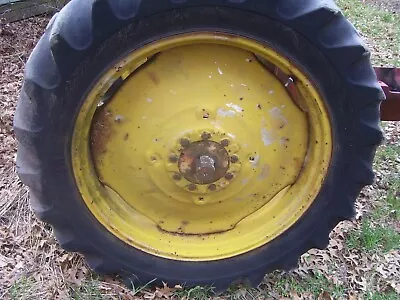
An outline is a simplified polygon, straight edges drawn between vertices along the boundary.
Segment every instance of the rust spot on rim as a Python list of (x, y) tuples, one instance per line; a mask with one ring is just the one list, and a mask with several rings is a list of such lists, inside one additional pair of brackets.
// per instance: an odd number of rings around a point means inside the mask
[(99, 156), (107, 152), (107, 143), (110, 137), (114, 132), (112, 124), (113, 118), (112, 111), (107, 110), (104, 106), (96, 111), (95, 116), (94, 114), (93, 120), (90, 137), (90, 148), (92, 156), (96, 159)]
[(165, 233), (177, 236), (185, 236), (202, 237), (217, 234), (222, 234), (229, 231), (234, 229), (236, 226), (236, 224), (231, 224), (233, 225), (229, 226), (229, 229), (223, 230), (217, 230), (209, 232), (203, 233), (193, 233), (183, 232), (181, 227), (177, 228), (177, 231), (172, 231), (161, 228), (159, 225), (156, 226), (158, 230), (164, 233)]

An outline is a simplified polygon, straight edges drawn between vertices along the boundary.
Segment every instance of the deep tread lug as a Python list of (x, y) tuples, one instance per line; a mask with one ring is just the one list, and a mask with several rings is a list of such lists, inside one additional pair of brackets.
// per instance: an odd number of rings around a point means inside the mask
[(282, 265), (281, 269), (285, 271), (290, 271), (297, 268), (298, 267), (299, 259), (298, 257), (293, 257), (295, 258), (287, 258), (287, 260), (286, 261), (282, 263)]
[(76, 235), (70, 230), (64, 227), (58, 227), (53, 229), (57, 240), (61, 247), (68, 251), (82, 252), (87, 251), (88, 251), (89, 247), (86, 242), (83, 241), (78, 239)]
[(277, 7), (277, 11), (280, 17), (285, 20), (291, 20), (305, 16), (317, 10), (323, 11), (324, 10), (333, 13), (339, 12), (339, 9), (333, 1), (329, 0), (322, 4), (322, 2), (317, 0), (312, 0), (305, 2), (307, 3), (296, 0), (283, 0), (278, 2)]
[(132, 19), (137, 13), (141, 4), (142, 0), (128, 0), (118, 1), (108, 0), (109, 5), (110, 5), (114, 15), (119, 19), (123, 20)]
[(248, 276), (247, 276), (246, 280), (252, 288), (253, 287), (258, 287), (263, 280), (265, 276), (264, 271), (260, 270), (259, 270), (254, 273), (256, 274), (252, 274)]
[(83, 1), (71, 1), (60, 11), (51, 29), (49, 36), (49, 41), (59, 34), (74, 50), (85, 50), (93, 43), (92, 30), (93, 30), (91, 18), (88, 18), (91, 14), (93, 4), (93, 0), (87, 0)]
[(316, 230), (313, 235), (313, 237), (310, 243), (312, 246), (312, 248), (320, 249), (322, 250), (326, 248), (328, 246), (329, 242), (329, 235), (326, 235), (326, 232), (330, 232), (331, 229), (329, 228), (324, 228), (321, 230)]

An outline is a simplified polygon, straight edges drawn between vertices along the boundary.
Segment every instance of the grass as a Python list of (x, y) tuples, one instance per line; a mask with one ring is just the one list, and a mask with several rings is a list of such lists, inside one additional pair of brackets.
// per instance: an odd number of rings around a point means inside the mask
[(346, 242), (347, 246), (351, 249), (358, 249), (362, 251), (365, 251), (370, 253), (380, 251), (388, 252), (394, 249), (400, 249), (400, 234), (396, 230), (389, 226), (384, 226), (371, 222), (368, 218), (362, 222), (360, 230), (355, 230), (350, 233)]
[(400, 160), (400, 145), (386, 145), (388, 146), (383, 146), (379, 148), (379, 151), (377, 151), (376, 157), (375, 159), (378, 164), (383, 161), (388, 160), (389, 160), (393, 161)]
[(99, 286), (99, 282), (96, 280), (90, 280), (86, 281), (78, 287), (70, 287), (70, 299), (73, 300), (103, 300), (105, 299), (102, 294), (103, 294)]
[(10, 299), (15, 300), (22, 300), (35, 299), (37, 296), (36, 292), (37, 286), (35, 286), (35, 282), (31, 278), (23, 276), (14, 283), (11, 287), (9, 291), (9, 293)]
[(400, 13), (395, 14), (391, 11), (387, 11), (373, 6), (367, 5), (362, 1), (352, 0), (338, 0), (337, 3), (342, 9), (344, 13), (367, 40), (373, 54), (372, 58), (374, 63), (378, 65), (393, 66), (400, 66)]
[(392, 291), (385, 293), (386, 292), (380, 293), (377, 292), (369, 293), (363, 298), (366, 300), (397, 300), (399, 299), (399, 295), (395, 292)]
[[(341, 285), (335, 284), (326, 278), (325, 275), (319, 272), (305, 276), (304, 277), (287, 273), (277, 271), (272, 274), (275, 280), (273, 290), (263, 284), (256, 288), (253, 288), (242, 285), (236, 285), (232, 286), (224, 293), (219, 296), (223, 299), (272, 299), (284, 297), (291, 297), (294, 295), (307, 295), (315, 299), (322, 294), (329, 294), (335, 299), (344, 298), (347, 292), (347, 288)], [(212, 288), (206, 287), (196, 287), (194, 288), (181, 290), (174, 293), (174, 296), (180, 299), (191, 299), (198, 300), (209, 299), (215, 296)]]
[(189, 299), (198, 300), (209, 299), (214, 295), (214, 291), (213, 287), (205, 287), (197, 286), (197, 287), (186, 289), (181, 289), (174, 292), (173, 295), (179, 299)]
[(400, 145), (387, 145), (379, 148), (375, 160), (375, 168), (379, 170), (381, 167), (380, 165), (384, 162), (388, 161), (392, 163), (392, 166), (389, 173), (382, 181), (383, 186), (386, 188), (386, 195), (383, 196), (379, 202), (376, 209), (373, 214), (373, 218), (383, 221), (390, 219), (398, 221), (400, 220), (400, 169), (396, 170), (396, 166), (400, 165)]
[[(277, 282), (275, 286), (275, 290), (280, 296), (285, 297), (290, 297), (295, 294), (300, 295), (305, 294), (316, 298), (322, 294), (328, 294), (335, 299), (341, 298), (345, 296), (347, 292), (347, 288), (342, 285), (335, 284), (328, 280), (325, 275), (320, 272), (316, 272), (313, 274), (301, 277), (299, 276), (293, 276), (285, 275), (279, 280)], [(272, 296), (270, 293), (268, 296)]]
[(359, 249), (368, 253), (375, 253), (379, 251), (389, 252), (394, 249), (400, 249), (400, 233), (396, 230), (394, 225), (400, 218), (400, 170), (395, 167), (391, 167), (387, 168), (387, 164), (396, 166), (400, 158), (400, 146), (388, 144), (379, 148), (375, 158), (375, 167), (378, 172), (385, 171), (387, 175), (381, 181), (383, 188), (380, 198), (376, 202), (376, 206), (362, 222), (360, 228), (350, 232), (346, 241), (347, 246), (351, 249)]
[(374, 220), (375, 219), (382, 221), (390, 221), (391, 219), (395, 221), (400, 221), (400, 195), (399, 197), (400, 188), (399, 190), (400, 179), (397, 178), (389, 183), (389, 187), (386, 192), (386, 197), (382, 197), (381, 201), (377, 204), (377, 208), (373, 212), (372, 216)]

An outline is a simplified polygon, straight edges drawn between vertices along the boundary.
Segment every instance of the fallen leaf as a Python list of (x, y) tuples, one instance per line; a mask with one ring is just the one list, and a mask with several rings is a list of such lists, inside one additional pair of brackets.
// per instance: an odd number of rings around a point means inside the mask
[(333, 299), (327, 291), (322, 292), (318, 297), (318, 300), (331, 300)]

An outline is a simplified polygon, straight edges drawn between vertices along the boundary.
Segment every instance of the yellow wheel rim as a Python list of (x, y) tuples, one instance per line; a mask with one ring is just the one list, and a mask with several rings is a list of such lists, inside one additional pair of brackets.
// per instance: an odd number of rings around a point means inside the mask
[(147, 253), (170, 259), (192, 261), (205, 261), (227, 258), (244, 253), (266, 244), (284, 232), (300, 218), (316, 198), (323, 183), (330, 163), (332, 148), (330, 120), (323, 101), (315, 86), (297, 66), (277, 51), (253, 40), (225, 34), (196, 33), (177, 35), (148, 44), (123, 58), (110, 68), (92, 88), (85, 100), (76, 119), (72, 141), (72, 164), (77, 186), (88, 209), (105, 228), (124, 242)]

